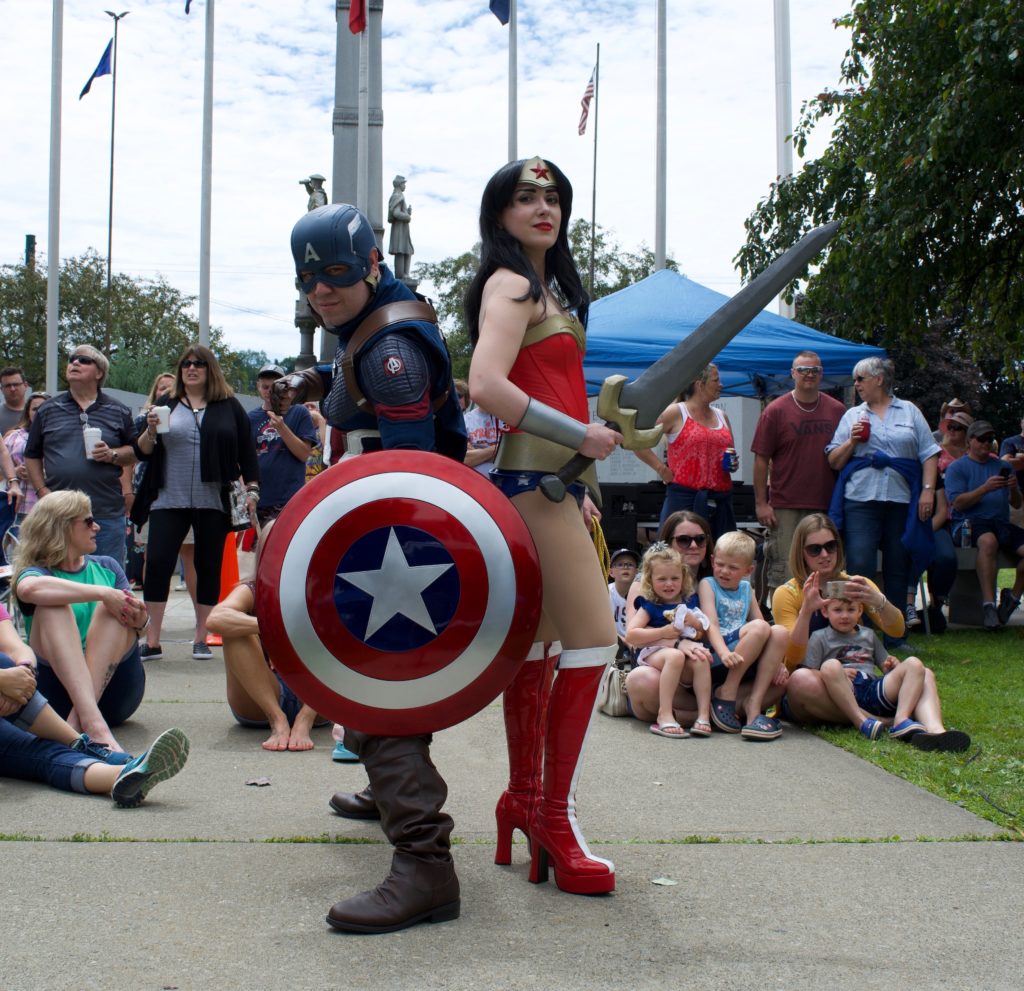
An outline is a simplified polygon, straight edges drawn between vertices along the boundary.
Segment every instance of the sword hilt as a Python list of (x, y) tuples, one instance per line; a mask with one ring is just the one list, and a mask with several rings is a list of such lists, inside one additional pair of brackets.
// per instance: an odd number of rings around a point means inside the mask
[[(549, 500), (556, 503), (564, 500), (568, 486), (577, 480), (593, 463), (594, 459), (581, 454), (577, 453), (556, 472), (544, 475), (537, 486)], [(619, 426), (612, 422), (605, 422), (608, 428), (621, 433)]]

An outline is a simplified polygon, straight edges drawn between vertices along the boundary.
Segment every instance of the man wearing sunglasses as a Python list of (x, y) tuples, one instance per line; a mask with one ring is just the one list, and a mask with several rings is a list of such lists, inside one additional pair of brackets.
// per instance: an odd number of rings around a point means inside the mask
[(814, 351), (801, 351), (794, 359), (791, 373), (795, 388), (768, 404), (760, 416), (751, 446), (754, 457), (753, 481), (758, 521), (769, 530), (766, 545), (766, 574), (769, 602), (774, 591), (791, 577), (788, 568), (789, 551), (796, 525), (810, 513), (827, 511), (836, 475), (829, 466), (824, 449), (834, 433), (845, 409), (842, 403), (821, 392), (823, 369), (820, 357)]
[[(978, 551), (976, 566), (982, 597), (983, 626), (988, 630), (995, 630), (1006, 623), (1019, 604), (1024, 586), (1024, 529), (1009, 522), (1009, 507), (1021, 508), (1022, 497), (1016, 476), (1006, 461), (996, 457), (993, 451), (995, 432), (991, 423), (976, 419), (967, 430), (968, 453), (952, 463), (945, 474), (947, 500), (952, 508), (953, 536), (954, 544), (963, 546), (969, 541)], [(1000, 548), (1017, 558), (1016, 575), (1012, 590), (1004, 589), (997, 607), (995, 597), (998, 552)]]
[[(110, 556), (123, 567), (125, 551), (125, 505), (121, 482), (122, 469), (135, 463), (131, 442), (135, 434), (131, 412), (125, 405), (104, 393), (101, 388), (109, 369), (109, 360), (100, 352), (86, 344), (72, 349), (65, 371), (68, 389), (43, 405), (34, 418), (25, 447), (25, 465), (30, 482), (41, 497), (55, 490), (80, 490), (88, 496), (100, 530), (97, 536), (96, 554)], [(87, 452), (84, 432), (86, 428), (99, 428), (101, 439)]]

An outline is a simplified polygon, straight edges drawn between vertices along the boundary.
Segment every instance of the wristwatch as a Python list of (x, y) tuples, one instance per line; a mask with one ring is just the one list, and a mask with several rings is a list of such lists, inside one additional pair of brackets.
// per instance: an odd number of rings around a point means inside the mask
[(923, 484), (922, 489), (926, 491), (934, 489), (934, 485), (928, 483), (924, 483), (926, 484)]
[(119, 457), (118, 453), (116, 449), (111, 449), (111, 463), (117, 465)]

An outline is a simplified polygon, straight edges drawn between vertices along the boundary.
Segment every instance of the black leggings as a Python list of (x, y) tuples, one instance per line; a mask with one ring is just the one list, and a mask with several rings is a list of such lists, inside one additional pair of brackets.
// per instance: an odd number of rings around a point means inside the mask
[(229, 531), (229, 516), (222, 511), (209, 509), (168, 509), (152, 511), (149, 516), (149, 531), (144, 588), (144, 600), (155, 602), (167, 602), (171, 579), (182, 542), (191, 525), (194, 536), (194, 555), (197, 578), (196, 600), (199, 605), (212, 606), (217, 604), (220, 592), (221, 565), (226, 537)]

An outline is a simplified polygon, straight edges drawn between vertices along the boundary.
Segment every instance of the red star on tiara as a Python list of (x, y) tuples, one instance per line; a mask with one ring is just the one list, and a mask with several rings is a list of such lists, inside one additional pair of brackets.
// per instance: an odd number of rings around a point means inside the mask
[(538, 164), (530, 169), (535, 175), (538, 180), (544, 179), (545, 180), (550, 178), (549, 172), (548, 168)]

